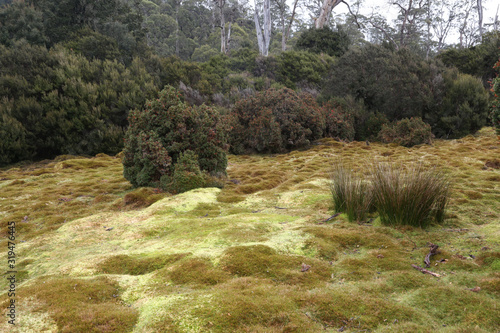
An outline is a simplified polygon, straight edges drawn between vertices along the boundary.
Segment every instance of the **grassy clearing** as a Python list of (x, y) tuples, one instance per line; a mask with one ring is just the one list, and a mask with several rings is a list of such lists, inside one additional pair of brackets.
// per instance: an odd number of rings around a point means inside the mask
[[(91, 158), (63, 156), (55, 160), (16, 166), (0, 170), (0, 217), (3, 235), (0, 242), (4, 247), (7, 221), (17, 221), (18, 283), (16, 297), (19, 316), (18, 332), (316, 332), (358, 331), (383, 332), (495, 332), (500, 326), (500, 171), (493, 157), (500, 151), (500, 145), (492, 129), (487, 128), (474, 136), (410, 148), (374, 143), (342, 143), (327, 138), (307, 150), (272, 156), (229, 156), (228, 182), (224, 189), (198, 189), (174, 196), (152, 189), (142, 188), (133, 190), (123, 176), (119, 158), (101, 155)], [(334, 212), (329, 186), (329, 172), (333, 161), (343, 160), (360, 177), (369, 177), (371, 162), (405, 163), (418, 161), (424, 168), (444, 169), (454, 183), (442, 225), (431, 224), (425, 231), (415, 226), (385, 227), (378, 218), (370, 224), (350, 222), (345, 214), (325, 222)], [(422, 265), (429, 242), (439, 245), (441, 252), (432, 258), (431, 270), (442, 276), (438, 279), (414, 270), (410, 264)], [(0, 301), (4, 310), (8, 300), (6, 279), (2, 279)], [(0, 331), (12, 331), (3, 320)], [(479, 292), (470, 291), (479, 286)]]

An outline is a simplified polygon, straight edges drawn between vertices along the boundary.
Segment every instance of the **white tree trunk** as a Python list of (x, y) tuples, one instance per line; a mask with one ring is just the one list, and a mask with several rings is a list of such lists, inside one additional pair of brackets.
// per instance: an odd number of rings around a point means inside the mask
[(266, 55), (267, 57), (270, 44), (271, 30), (271, 25), (270, 4), (270, 0), (264, 0), (264, 28), (263, 26), (264, 31), (265, 51), (265, 57)]
[(259, 15), (257, 5), (255, 7), (255, 11), (254, 18), (256, 31), (259, 50), (260, 54), (264, 56), (268, 56), (268, 52), (270, 44), (271, 30), (271, 25), (270, 4), (270, 0), (264, 0), (264, 20), (263, 29), (261, 28), (259, 20)]
[(341, 0), (324, 0), (323, 3), (322, 8), (321, 6), (319, 17), (316, 19), (315, 24), (316, 29), (322, 29), (328, 20), (329, 17), (331, 12), (335, 6), (336, 6), (343, 1)]
[(480, 40), (482, 41), (483, 35), (483, 13), (482, 0), (477, 0), (478, 18), (479, 32), (480, 36)]
[(259, 49), (259, 53), (262, 55), (264, 55), (265, 44), (264, 39), (262, 32), (262, 30), (260, 26), (258, 9), (256, 5), (255, 9), (254, 18), (256, 31), (258, 44)]
[(227, 52), (227, 45), (225, 27), (225, 19), (223, 10), (226, 2), (225, 0), (216, 0), (216, 6), (217, 6), (219, 10), (220, 20), (220, 26), (221, 32), (220, 30), (221, 42), (221, 53), (226, 54)]

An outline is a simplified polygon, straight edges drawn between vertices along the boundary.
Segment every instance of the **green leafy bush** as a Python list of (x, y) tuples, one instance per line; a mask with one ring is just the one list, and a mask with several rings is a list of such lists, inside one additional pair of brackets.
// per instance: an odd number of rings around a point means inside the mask
[(378, 135), (379, 140), (384, 143), (396, 143), (403, 146), (409, 147), (420, 144), (431, 144), (433, 136), (430, 125), (423, 122), (421, 118), (406, 118), (388, 125), (386, 123), (382, 128)]
[(249, 98), (237, 102), (231, 110), (233, 125), (230, 135), (231, 150), (235, 153), (241, 153), (251, 151), (272, 153), (281, 152), (307, 145), (313, 140), (320, 138), (323, 134), (324, 122), (320, 108), (312, 96), (306, 94), (300, 95), (287, 87), (280, 89), (270, 89), (259, 93)]
[(130, 111), (129, 120), (130, 125), (125, 135), (124, 166), (124, 176), (135, 186), (154, 186), (173, 191), (179, 192), (205, 185), (205, 178), (225, 176), (227, 161), (226, 153), (227, 149), (227, 131), (217, 111), (204, 105), (192, 107), (183, 102), (178, 91), (172, 87), (168, 86), (159, 94), (158, 99), (148, 100), (142, 110)]
[[(342, 126), (344, 135), (340, 135), (339, 138), (350, 140), (354, 139), (359, 141), (368, 140), (374, 140), (384, 124), (388, 123), (387, 117), (383, 113), (377, 112), (369, 112), (363, 102), (355, 100), (353, 96), (349, 95), (342, 97), (334, 97), (324, 104), (328, 107), (333, 107), (341, 114), (343, 119)], [(327, 124), (326, 132), (329, 132), (328, 116), (326, 119)]]
[(314, 86), (318, 86), (322, 81), (325, 74), (329, 71), (330, 67), (333, 63), (333, 58), (325, 54), (319, 55), (304, 51), (287, 51), (282, 53), (276, 58), (278, 66), (276, 73), (276, 80), (281, 83), (292, 89), (296, 88), (298, 84)]
[(448, 66), (457, 68), (460, 72), (481, 78), (483, 85), (487, 88), (491, 80), (495, 78), (495, 71), (491, 65), (497, 61), (499, 56), (500, 40), (500, 31), (494, 31), (488, 32), (483, 35), (481, 43), (469, 48), (450, 48), (440, 53), (437, 57), (441, 60)]
[(351, 49), (334, 64), (331, 72), (322, 93), (324, 99), (335, 97), (353, 96), (355, 100), (362, 101), (370, 112), (383, 112), (389, 121), (412, 117), (421, 117), (424, 112), (432, 108), (435, 102), (434, 94), (442, 89), (443, 83), (438, 76), (445, 70), (444, 66), (439, 67), (435, 64), (431, 64), (420, 59), (407, 50), (396, 52), (382, 46), (368, 45), (363, 47)]
[(434, 112), (426, 114), (425, 121), (431, 125), (433, 132), (437, 137), (452, 138), (458, 138), (477, 131), (487, 124), (488, 116), (488, 92), (484, 89), (480, 80), (467, 74), (462, 74), (455, 70), (447, 72), (444, 76), (445, 86), (445, 94), (439, 106), (435, 108)]
[[(457, 137), (469, 134), (484, 126), (487, 115), (486, 93), (479, 80), (464, 74), (459, 74), (457, 70), (445, 67), (441, 62), (434, 60), (423, 60), (406, 49), (394, 51), (382, 46), (369, 45), (350, 50), (333, 65), (332, 70), (322, 92), (322, 100), (328, 100), (334, 97), (340, 97), (353, 96), (356, 101), (362, 101), (366, 108), (368, 114), (362, 118), (369, 119), (374, 114), (381, 113), (390, 121), (396, 121), (404, 118), (419, 117), (429, 124), (437, 137)], [(383, 119), (375, 117), (374, 122)]]
[(198, 157), (192, 150), (187, 150), (180, 154), (177, 162), (175, 165), (172, 180), (172, 184), (171, 188), (178, 193), (185, 192), (197, 188), (204, 187), (205, 181), (199, 166), (198, 161)]
[(10, 48), (0, 45), (0, 127), (2, 142), (0, 146), (1, 164), (13, 163), (25, 159), (51, 158), (63, 154), (84, 154), (93, 155), (99, 153), (117, 154), (122, 148), (124, 129), (127, 125), (127, 117), (128, 111), (141, 105), (156, 89), (151, 77), (140, 60), (135, 60), (127, 67), (115, 61), (90, 61), (83, 56), (69, 51), (58, 46), (49, 50), (44, 47), (33, 46), (21, 41)]
[(343, 30), (333, 31), (330, 28), (327, 27), (320, 29), (312, 28), (302, 33), (299, 37), (296, 43), (296, 48), (300, 50), (304, 50), (316, 53), (325, 53), (331, 56), (341, 57), (346, 52), (349, 46), (350, 42), (348, 35)]

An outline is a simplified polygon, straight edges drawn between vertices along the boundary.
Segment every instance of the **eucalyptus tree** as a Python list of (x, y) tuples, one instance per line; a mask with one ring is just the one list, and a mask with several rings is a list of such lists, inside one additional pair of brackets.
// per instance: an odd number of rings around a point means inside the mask
[(320, 9), (319, 15), (316, 19), (315, 22), (315, 26), (318, 30), (319, 29), (323, 28), (327, 22), (333, 9), (334, 8), (341, 3), (346, 2), (342, 0), (323, 0), (323, 2)]
[(279, 17), (279, 24), (282, 36), (281, 43), (281, 47), (282, 51), (286, 51), (286, 45), (287, 41), (290, 36), (292, 26), (294, 22), (297, 11), (297, 7), (299, 3), (299, 0), (293, 0), (293, 7), (290, 12), (290, 8), (288, 5), (286, 0), (273, 0), (272, 4), (277, 10)]
[(260, 17), (258, 9), (259, 6), (257, 2), (255, 2), (255, 6), (254, 19), (256, 32), (259, 51), (260, 55), (268, 56), (269, 49), (271, 36), (271, 23), (270, 0), (263, 0), (263, 23), (262, 28), (260, 22)]

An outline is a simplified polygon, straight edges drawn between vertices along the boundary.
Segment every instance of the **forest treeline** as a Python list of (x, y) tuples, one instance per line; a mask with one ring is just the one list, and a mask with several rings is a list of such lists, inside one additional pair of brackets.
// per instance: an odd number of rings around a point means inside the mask
[[(404, 7), (414, 18), (397, 17), (402, 24), (377, 28), (375, 17), (363, 17), (352, 12), (340, 18), (332, 16), (321, 29), (297, 14), (294, 5), (304, 6), (308, 3), (265, 0), (262, 13), (255, 12), (245, 1), (153, 0), (121, 0), (99, 1), (75, 0), (0, 0), (0, 165), (8, 165), (19, 161), (49, 158), (62, 154), (117, 153), (122, 150), (131, 110), (141, 110), (168, 85), (180, 90), (182, 102), (195, 107), (205, 104), (227, 123), (227, 143), (233, 153), (285, 151), (326, 136), (347, 140), (378, 140), (419, 143), (428, 141), (430, 135), (446, 138), (455, 138), (472, 133), (491, 122), (490, 107), (494, 95), (487, 93), (496, 74), (493, 65), (499, 60), (500, 34), (491, 28), (476, 38), (469, 30), (463, 30), (463, 40), (476, 40), (470, 44), (447, 45), (426, 35), (422, 8)], [(400, 138), (405, 127), (420, 135), (422, 139)], [(261, 133), (263, 139), (259, 142), (247, 138), (246, 131)], [(268, 46), (267, 56), (263, 55), (259, 38)], [(318, 2), (317, 8), (309, 8), (321, 17), (322, 5)], [(286, 108), (278, 102), (283, 99), (293, 101)], [(264, 125), (264, 118), (276, 125)], [(419, 16), (423, 23), (416, 25)], [(251, 112), (253, 119), (245, 119)]]

